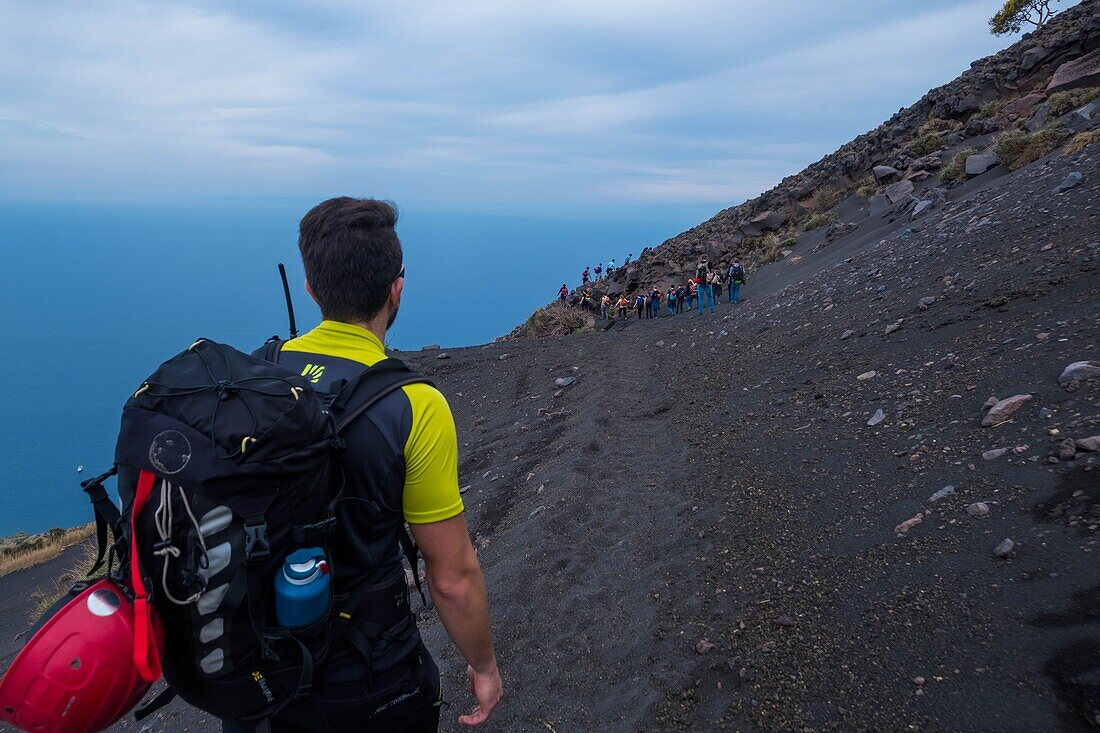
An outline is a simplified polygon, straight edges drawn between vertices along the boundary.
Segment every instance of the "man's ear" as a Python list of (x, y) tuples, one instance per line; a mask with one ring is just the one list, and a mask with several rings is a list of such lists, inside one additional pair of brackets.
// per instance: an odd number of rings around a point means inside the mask
[(402, 277), (397, 279), (391, 284), (390, 297), (390, 302), (396, 306), (400, 304), (402, 292), (403, 292), (404, 278)]
[(319, 305), (319, 303), (310, 285), (310, 284), (307, 278), (304, 282), (305, 289), (306, 291), (314, 302)]

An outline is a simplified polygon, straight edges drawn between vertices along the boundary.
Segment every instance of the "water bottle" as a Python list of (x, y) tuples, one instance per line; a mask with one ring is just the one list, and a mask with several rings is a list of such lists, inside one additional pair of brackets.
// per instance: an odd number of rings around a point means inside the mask
[(320, 620), (328, 611), (332, 594), (330, 571), (324, 552), (320, 547), (299, 549), (288, 556), (275, 580), (275, 602), (277, 623), (282, 627), (296, 629), (306, 627)]

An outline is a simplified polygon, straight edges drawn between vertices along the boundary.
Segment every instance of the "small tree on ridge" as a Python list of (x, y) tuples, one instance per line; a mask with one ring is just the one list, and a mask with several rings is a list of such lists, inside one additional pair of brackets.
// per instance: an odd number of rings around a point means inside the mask
[(1051, 0), (1006, 0), (1002, 8), (989, 20), (990, 32), (995, 35), (1003, 35), (1020, 32), (1024, 23), (1029, 23), (1037, 29), (1042, 27), (1056, 12), (1050, 9)]

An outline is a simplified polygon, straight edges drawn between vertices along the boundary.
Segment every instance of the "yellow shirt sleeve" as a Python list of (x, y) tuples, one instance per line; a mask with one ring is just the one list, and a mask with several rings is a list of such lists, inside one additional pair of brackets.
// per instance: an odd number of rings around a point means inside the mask
[(404, 519), (411, 524), (424, 524), (442, 521), (456, 516), (465, 510), (459, 491), (457, 467), (458, 463), (457, 435), (453, 417), (445, 397), (436, 388), (426, 384), (414, 384), (403, 388), (412, 405), (412, 426), (405, 446), (406, 476), (403, 494)]

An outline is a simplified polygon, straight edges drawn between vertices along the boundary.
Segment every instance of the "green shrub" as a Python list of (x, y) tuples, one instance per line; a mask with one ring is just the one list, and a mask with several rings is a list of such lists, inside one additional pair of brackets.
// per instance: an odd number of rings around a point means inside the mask
[(979, 119), (986, 119), (999, 113), (1006, 103), (1004, 100), (996, 100), (994, 101), (986, 102), (976, 115)]
[(940, 178), (941, 182), (946, 184), (955, 181), (965, 181), (967, 177), (965, 171), (966, 158), (979, 152), (979, 151), (973, 148), (968, 147), (957, 152), (948, 163), (943, 166), (940, 171)]
[(1002, 163), (1009, 165), (1016, 160), (1027, 146), (1031, 137), (1029, 133), (1023, 130), (1011, 130), (1005, 132), (996, 139), (994, 145), (994, 153)]
[(911, 144), (912, 149), (918, 154), (922, 156), (927, 155), (940, 149), (941, 147), (939, 134), (934, 132), (928, 132), (915, 139)]
[(1081, 107), (1100, 96), (1100, 87), (1089, 87), (1064, 91), (1053, 94), (1048, 100), (1050, 113), (1052, 117), (1060, 116)]
[(797, 245), (797, 239), (793, 237), (789, 237), (782, 240), (780, 243), (781, 248), (786, 249), (791, 249)]
[(834, 212), (819, 211), (810, 216), (808, 220), (803, 225), (803, 231), (808, 232), (837, 220), (839, 216)]

